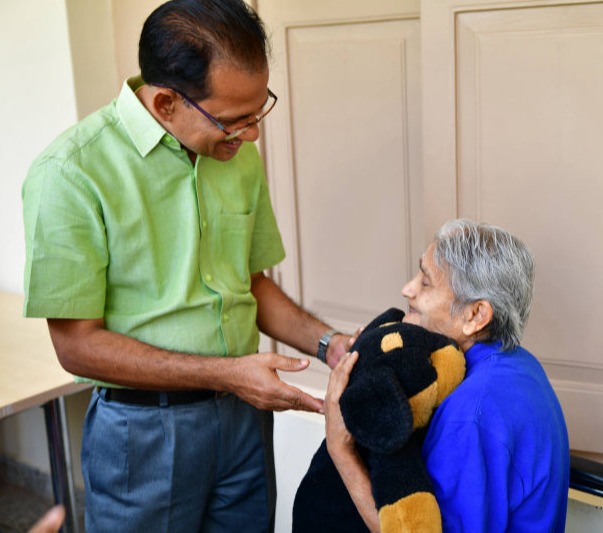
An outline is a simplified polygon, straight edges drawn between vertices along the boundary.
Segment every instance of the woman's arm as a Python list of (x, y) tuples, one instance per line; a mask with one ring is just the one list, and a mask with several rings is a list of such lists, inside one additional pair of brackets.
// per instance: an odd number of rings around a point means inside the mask
[(327, 447), (329, 453), (360, 515), (371, 532), (380, 532), (379, 516), (371, 490), (371, 485), (366, 466), (357, 453), (353, 438), (345, 426), (338, 401), (348, 383), (351, 371), (358, 358), (358, 352), (345, 354), (331, 373), (325, 400), (326, 437)]

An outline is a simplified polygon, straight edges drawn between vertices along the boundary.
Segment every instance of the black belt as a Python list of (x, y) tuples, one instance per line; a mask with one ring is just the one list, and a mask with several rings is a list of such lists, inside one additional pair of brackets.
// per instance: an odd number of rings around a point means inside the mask
[(199, 402), (211, 399), (216, 399), (226, 395), (226, 393), (207, 389), (187, 391), (155, 391), (131, 389), (103, 388), (99, 387), (99, 392), (106, 391), (103, 398), (107, 401), (114, 401), (129, 404), (148, 406), (160, 406), (179, 405)]

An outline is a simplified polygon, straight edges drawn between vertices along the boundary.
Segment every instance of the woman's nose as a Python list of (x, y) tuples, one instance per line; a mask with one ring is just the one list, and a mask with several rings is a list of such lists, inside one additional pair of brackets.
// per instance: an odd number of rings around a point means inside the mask
[(417, 281), (418, 275), (412, 279), (402, 288), (401, 293), (405, 298), (410, 299), (415, 295), (415, 289), (414, 291), (415, 282)]

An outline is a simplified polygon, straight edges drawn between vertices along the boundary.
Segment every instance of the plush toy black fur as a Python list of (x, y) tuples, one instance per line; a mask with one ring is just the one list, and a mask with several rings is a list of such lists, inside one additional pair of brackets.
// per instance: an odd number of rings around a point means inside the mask
[[(346, 426), (354, 438), (358, 452), (367, 466), (382, 532), (419, 531), (441, 531), (441, 517), (429, 477), (421, 457), (421, 447), (426, 427), (437, 405), (462, 381), (465, 371), (465, 359), (452, 340), (415, 325), (402, 323), (403, 311), (391, 308), (373, 320), (358, 337), (352, 348), (360, 354), (340, 401), (341, 410)], [(293, 512), (293, 533), (367, 532), (367, 528), (356, 509), (330, 457), (323, 441), (297, 491)]]

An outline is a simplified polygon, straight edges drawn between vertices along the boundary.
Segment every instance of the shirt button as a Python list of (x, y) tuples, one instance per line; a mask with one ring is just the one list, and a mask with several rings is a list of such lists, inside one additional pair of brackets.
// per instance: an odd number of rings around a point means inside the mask
[(208, 221), (204, 220), (203, 219), (202, 224), (203, 229), (206, 229), (207, 227), (207, 222)]
[(210, 282), (212, 280), (212, 276), (210, 274), (206, 274), (205, 276), (205, 280), (208, 282)]
[(178, 141), (170, 135), (166, 135), (165, 140), (166, 144), (171, 147), (175, 148), (179, 148), (180, 145)]
[(223, 320), (224, 318), (224, 322), (228, 322), (230, 319), (229, 315), (224, 315)]

